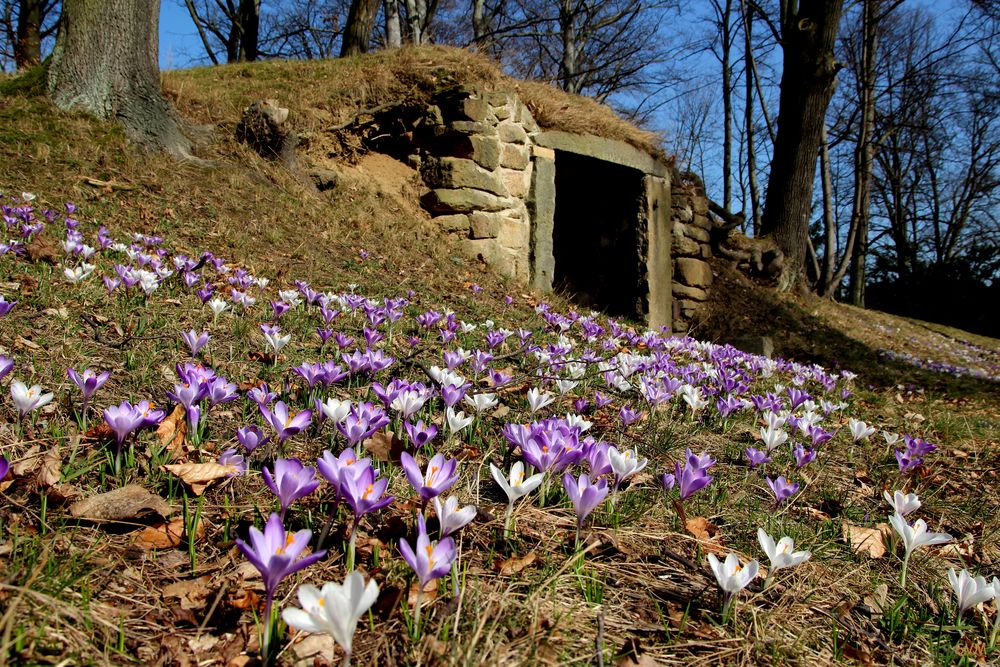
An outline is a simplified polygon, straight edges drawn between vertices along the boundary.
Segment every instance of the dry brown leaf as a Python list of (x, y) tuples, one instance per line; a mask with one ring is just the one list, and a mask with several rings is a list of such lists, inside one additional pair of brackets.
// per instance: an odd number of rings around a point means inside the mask
[(179, 451), (183, 448), (187, 430), (186, 410), (182, 405), (178, 404), (167, 418), (161, 421), (156, 431), (156, 435), (160, 444), (166, 448), (172, 458)]
[(882, 558), (886, 553), (885, 537), (890, 527), (885, 523), (878, 523), (872, 528), (862, 527), (845, 522), (842, 526), (842, 533), (845, 540), (850, 546), (854, 553), (874, 559)]
[[(138, 534), (134, 540), (135, 545), (145, 549), (163, 549), (174, 548), (180, 545), (184, 538), (185, 525), (182, 517), (165, 524), (161, 523), (146, 528)], [(204, 537), (204, 527), (203, 522), (199, 521), (196, 526), (194, 535), (196, 542)]]
[(42, 350), (41, 346), (28, 339), (21, 336), (18, 336), (15, 340), (15, 347), (21, 347), (35, 351)]
[(399, 462), (401, 453), (406, 450), (405, 444), (391, 431), (381, 431), (374, 434), (369, 438), (362, 442), (362, 447), (377, 459), (383, 461), (388, 461)]
[(62, 477), (61, 468), (61, 459), (58, 448), (53, 448), (47, 452), (44, 456), (36, 478), (39, 486), (46, 487), (50, 487), (59, 483)]
[(179, 581), (166, 586), (161, 590), (164, 598), (171, 597), (180, 599), (182, 609), (199, 609), (205, 606), (207, 598), (211, 592), (211, 575), (205, 575), (196, 579)]
[(40, 465), (42, 460), (40, 446), (34, 445), (29, 448), (27, 452), (11, 466), (11, 472), (14, 477), (23, 477), (31, 473)]
[[(427, 582), (421, 597), (421, 606), (433, 601), (437, 598), (438, 585), (436, 580)], [(417, 599), (417, 595), (420, 587), (419, 582), (414, 581), (409, 587), (408, 604), (411, 607), (415, 607)]]
[(229, 477), (239, 471), (234, 467), (212, 462), (202, 463), (169, 464), (161, 467), (175, 475), (188, 485), (196, 496), (200, 496), (212, 482)]
[(164, 499), (135, 484), (131, 484), (122, 488), (87, 498), (70, 505), (69, 511), (73, 517), (101, 521), (132, 519), (153, 513), (165, 517), (172, 513), (172, 509)]
[(534, 563), (537, 559), (537, 554), (533, 551), (523, 556), (514, 556), (499, 563), (497, 567), (498, 571), (501, 575), (508, 576), (518, 573)]
[(699, 540), (711, 540), (716, 538), (720, 534), (720, 529), (703, 517), (692, 517), (686, 520), (685, 526), (688, 532)]

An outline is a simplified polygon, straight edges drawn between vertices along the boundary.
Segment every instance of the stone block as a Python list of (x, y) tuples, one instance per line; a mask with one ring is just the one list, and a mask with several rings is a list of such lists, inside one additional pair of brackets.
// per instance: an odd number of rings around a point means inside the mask
[(703, 196), (692, 196), (692, 205), (695, 214), (707, 215), (709, 207), (707, 198)]
[(511, 196), (521, 198), (526, 197), (530, 182), (529, 174), (525, 171), (512, 169), (507, 169), (501, 168), (498, 171), (502, 185), (506, 191)]
[(689, 287), (675, 282), (672, 286), (672, 293), (675, 298), (682, 299), (689, 299), (700, 302), (703, 302), (707, 300), (709, 295), (705, 290), (695, 287)]
[(523, 144), (527, 143), (528, 138), (527, 134), (522, 126), (509, 121), (505, 121), (497, 126), (497, 133), (500, 139), (505, 142)]
[(700, 255), (702, 259), (709, 259), (713, 257), (712, 249), (710, 244), (700, 244)]
[(499, 228), (497, 239), (503, 247), (516, 251), (521, 251), (527, 256), (530, 239), (530, 232), (529, 225), (519, 219), (502, 214), (499, 220)]
[(706, 243), (710, 241), (710, 236), (708, 232), (690, 224), (683, 224), (681, 230), (684, 235), (699, 242), (703, 242)]
[(675, 233), (673, 239), (673, 244), (672, 249), (675, 256), (699, 257), (701, 254), (701, 244), (694, 240), (686, 236), (682, 233)]
[(770, 358), (774, 352), (774, 346), (773, 341), (770, 337), (764, 336), (746, 336), (729, 339), (725, 342), (735, 348), (748, 353), (763, 356)]
[(515, 169), (524, 169), (529, 163), (530, 155), (530, 151), (528, 147), (523, 145), (504, 143), (500, 147), (499, 165), (506, 168)]
[(507, 105), (512, 102), (512, 97), (509, 93), (502, 91), (493, 91), (485, 93), (484, 98), (494, 107), (498, 107)]
[(470, 233), (468, 238), (475, 239), (497, 238), (500, 228), (500, 215), (496, 213), (485, 212), (481, 211), (475, 211), (468, 216)]
[(473, 211), (500, 211), (510, 207), (515, 204), (516, 200), (500, 197), (481, 190), (467, 188), (455, 189), (439, 188), (430, 191), (421, 198), (422, 203), (425, 208), (434, 213), (469, 213)]
[(534, 144), (531, 148), (533, 157), (537, 158), (541, 158), (554, 161), (555, 159), (555, 153), (554, 149), (543, 147)]
[(444, 232), (456, 232), (466, 234), (470, 231), (470, 221), (469, 216), (462, 214), (453, 214), (449, 215), (443, 215), (433, 218), (433, 222), (438, 225)]
[(474, 135), (470, 137), (472, 151), (471, 156), (474, 161), (486, 170), (491, 171), (495, 170), (501, 163), (501, 145), (499, 141), (496, 137)]
[(512, 116), (509, 106), (505, 105), (501, 106), (493, 107), (493, 113), (495, 117), (498, 121), (503, 121), (508, 119)]
[(711, 230), (713, 226), (707, 215), (701, 213), (695, 212), (692, 219), (691, 224), (706, 231)]
[(711, 268), (709, 264), (698, 259), (688, 258), (677, 258), (675, 265), (675, 276), (680, 283), (692, 287), (697, 287), (706, 288), (711, 286), (713, 280), (713, 276)]
[(516, 119), (528, 133), (533, 133), (539, 131), (539, 127), (533, 116), (527, 106), (518, 100), (516, 111)]
[(692, 209), (688, 206), (679, 206), (672, 209), (672, 217), (675, 219), (685, 223), (691, 223), (694, 214)]
[(488, 122), (491, 120), (492, 112), (490, 105), (486, 100), (480, 97), (467, 97), (462, 101), (461, 106), (462, 114), (466, 120), (477, 122)]
[(471, 188), (485, 191), (505, 197), (508, 193), (501, 180), (493, 172), (487, 171), (471, 160), (462, 158), (443, 157), (445, 158), (427, 158), (421, 167), (421, 175), (425, 183), (432, 188)]
[(467, 134), (474, 134), (490, 136), (497, 136), (497, 127), (490, 123), (467, 121), (453, 121), (448, 125), (453, 130)]

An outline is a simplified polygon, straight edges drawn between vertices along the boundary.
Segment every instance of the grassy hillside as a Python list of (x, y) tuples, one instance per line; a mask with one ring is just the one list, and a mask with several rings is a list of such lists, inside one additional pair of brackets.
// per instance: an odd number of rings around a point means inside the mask
[[(577, 312), (559, 296), (540, 300), (457, 255), (417, 206), (420, 182), (407, 166), (375, 154), (338, 166), (338, 187), (318, 196), (230, 139), (241, 109), (254, 99), (271, 96), (292, 110), (300, 131), (317, 133), (366, 106), (430, 91), (444, 81), (509, 85), (486, 61), (445, 48), (320, 63), (264, 63), (170, 73), (164, 85), (184, 116), (216, 128), (199, 152), (208, 165), (180, 165), (133, 149), (113, 126), (55, 108), (28, 91), (0, 96), (0, 205), (6, 206), (0, 244), (16, 243), (36, 220), (46, 223), (21, 253), (0, 253), (0, 296), (16, 305), (0, 317), (0, 355), (14, 362), (8, 374), (0, 357), (0, 454), (12, 467), (0, 475), (0, 664), (258, 664), (262, 650), (258, 625), (269, 589), (240, 547), (281, 505), (264, 481), (282, 457), (313, 465), (326, 449), (336, 456), (350, 444), (371, 461), (395, 501), (356, 522), (354, 566), (381, 591), (354, 638), (354, 664), (526, 665), (603, 664), (969, 664), (999, 659), (989, 638), (996, 602), (957, 614), (947, 568), (992, 576), (998, 564), (997, 480), (1000, 401), (996, 396), (998, 342), (899, 318), (762, 291), (719, 263), (713, 301), (693, 333), (709, 341), (750, 334), (770, 334), (789, 361), (773, 362), (695, 340), (645, 335), (640, 325)], [(417, 539), (419, 511), (437, 541), (440, 512), (415, 489), (400, 465), (404, 448), (423, 468), (435, 452), (457, 461), (458, 480), (444, 493), (476, 507), (475, 519), (457, 533), (458, 565), (424, 587), (417, 583), (400, 547)], [(345, 580), (354, 514), (325, 481), (283, 511), (285, 528), (312, 531), (307, 551), (327, 550), (326, 557), (283, 580), (274, 591), (277, 609), (299, 606), (298, 585)], [(491, 475), (490, 463), (506, 470), (542, 441), (566, 456), (575, 479), (584, 472), (617, 488), (581, 522), (556, 465), (541, 486), (518, 503), (506, 531), (507, 496)], [(542, 125), (604, 134), (639, 144), (652, 139), (592, 104), (517, 81)], [(923, 505), (909, 516), (954, 539), (913, 553), (901, 582), (903, 548), (889, 525), (884, 490), (918, 493)], [(282, 665), (337, 664), (344, 654), (327, 635), (306, 635), (279, 623), (271, 643), (273, 660)], [(316, 400), (376, 405), (389, 422), (354, 443), (346, 421), (319, 420)], [(475, 418), (463, 429), (449, 427), (439, 367), (448, 364), (468, 380), (467, 396), (493, 395), (496, 406), (455, 405)], [(144, 399), (164, 410), (163, 419), (116, 441), (103, 410)], [(708, 555), (762, 568), (726, 614)], [(263, 384), (292, 412), (316, 411), (309, 426), (285, 439), (250, 394)], [(771, 571), (756, 529), (812, 552), (795, 568)], [(52, 400), (20, 417), (12, 392), (14, 380), (40, 385)], [(69, 368), (111, 373), (85, 409)], [(610, 468), (610, 446), (648, 464), (624, 480)], [(223, 399), (199, 398), (200, 417), (181, 406), (181, 392), (211, 384)], [(412, 390), (428, 400), (411, 415), (379, 395)], [(273, 441), (249, 452), (237, 431), (255, 425)], [(155, 269), (147, 291), (104, 283)], [(208, 284), (228, 309), (215, 316), (195, 293)], [(747, 459), (780, 432), (788, 435), (758, 467)], [(341, 372), (313, 384), (311, 364), (330, 360)], [(779, 475), (799, 486), (787, 499), (776, 499), (771, 488)], [(423, 448), (414, 443), (418, 419), (439, 432)], [(276, 350), (261, 325), (276, 325), (290, 341)], [(208, 332), (205, 347), (193, 354), (181, 334)], [(93, 263), (93, 273), (73, 283), (63, 271)], [(218, 387), (190, 362), (226, 378)], [(512, 445), (522, 424), (534, 440)], [(132, 502), (101, 495), (127, 488)], [(532, 407), (535, 388), (553, 402)], [(95, 247), (93, 258), (82, 259), (79, 243)], [(314, 289), (327, 307), (307, 303)], [(678, 476), (665, 491), (661, 474)], [(290, 306), (279, 316), (270, 301)]]

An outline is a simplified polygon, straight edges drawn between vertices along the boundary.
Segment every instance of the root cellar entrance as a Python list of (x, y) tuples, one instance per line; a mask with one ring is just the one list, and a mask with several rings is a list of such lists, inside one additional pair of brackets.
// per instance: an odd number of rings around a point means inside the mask
[(557, 150), (555, 154), (555, 200), (552, 235), (552, 252), (554, 260), (553, 288), (566, 294), (581, 306), (600, 309), (613, 316), (641, 316), (643, 312), (645, 257), (637, 227), (643, 219), (644, 185), (641, 171), (584, 155)]

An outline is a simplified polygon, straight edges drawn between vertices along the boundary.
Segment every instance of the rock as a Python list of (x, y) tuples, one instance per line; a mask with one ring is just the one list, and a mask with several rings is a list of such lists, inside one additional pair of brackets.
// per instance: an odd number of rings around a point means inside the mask
[(706, 288), (711, 286), (713, 280), (713, 276), (711, 268), (709, 264), (698, 259), (688, 258), (678, 258), (676, 261), (676, 268), (675, 275), (679, 281), (685, 285), (693, 287), (701, 287)]
[(705, 231), (710, 231), (713, 227), (713, 226), (707, 215), (695, 212), (691, 224)]
[(448, 125), (453, 129), (463, 133), (488, 136), (497, 136), (497, 129), (491, 124), (487, 123), (470, 121), (453, 121)]
[(443, 215), (433, 218), (433, 222), (439, 225), (442, 230), (446, 232), (453, 232), (468, 233), (470, 228), (470, 220), (468, 216), (463, 214), (453, 214), (451, 215)]
[(529, 247), (530, 239), (530, 230), (528, 226), (518, 218), (508, 216), (506, 213), (500, 216), (497, 239), (502, 246), (522, 253), (526, 253)]
[(528, 137), (523, 127), (517, 124), (506, 121), (497, 126), (497, 133), (500, 139), (505, 142), (523, 144), (527, 143)]
[(490, 213), (477, 211), (470, 214), (468, 218), (470, 225), (470, 239), (479, 239), (496, 238), (499, 232), (500, 226), (500, 216), (495, 213)]
[(470, 137), (472, 150), (470, 156), (459, 156), (462, 157), (471, 157), (480, 166), (489, 171), (494, 171), (501, 163), (502, 157), (500, 141), (496, 137), (476, 136)]
[(703, 302), (708, 299), (708, 292), (698, 287), (691, 287), (683, 285), (679, 283), (674, 283), (672, 286), (672, 293), (675, 298), (691, 299), (696, 301)]
[(325, 168), (315, 167), (309, 170), (308, 174), (314, 183), (317, 189), (321, 192), (325, 192), (336, 187), (338, 176), (337, 172)]
[(694, 213), (692, 209), (688, 206), (675, 206), (672, 210), (672, 217), (684, 223), (688, 223), (692, 221)]
[(467, 188), (455, 189), (438, 188), (433, 190), (422, 197), (422, 203), (429, 211), (437, 213), (469, 213), (475, 211), (499, 211), (513, 206), (516, 200), (498, 197), (485, 191)]
[(516, 144), (505, 143), (500, 146), (499, 166), (512, 169), (524, 169), (529, 164), (529, 147)]
[(710, 233), (691, 224), (686, 224), (682, 226), (681, 231), (684, 235), (697, 241), (707, 243), (710, 241)]
[(530, 174), (526, 171), (500, 168), (499, 173), (501, 182), (505, 191), (512, 196), (522, 198), (527, 195), (530, 182)]
[(464, 99), (461, 105), (463, 115), (466, 119), (476, 122), (488, 122), (492, 114), (490, 106), (488, 102), (480, 97), (469, 97)]
[(765, 336), (747, 336), (730, 339), (725, 342), (735, 348), (748, 353), (764, 356), (769, 358), (772, 357), (774, 350), (773, 340), (769, 337)]
[(505, 197), (508, 193), (502, 182), (494, 173), (487, 171), (470, 159), (445, 157), (444, 158), (427, 158), (421, 167), (421, 176), (428, 186), (434, 188), (472, 188), (489, 192)]
[(702, 246), (696, 241), (686, 236), (682, 233), (675, 233), (673, 239), (673, 254), (676, 256), (685, 256), (696, 257), (700, 256)]
[(267, 158), (284, 158), (283, 154), (289, 152), (293, 154), (298, 141), (286, 123), (290, 110), (278, 106), (277, 102), (269, 99), (255, 101), (244, 110), (235, 131), (235, 135), (238, 141), (248, 144), (260, 155)]

